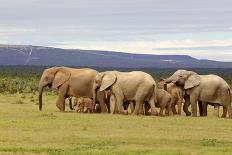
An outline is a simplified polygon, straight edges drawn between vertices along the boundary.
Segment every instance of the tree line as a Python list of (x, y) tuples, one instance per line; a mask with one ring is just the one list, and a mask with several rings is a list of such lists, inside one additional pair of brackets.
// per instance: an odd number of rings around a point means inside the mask
[[(38, 89), (38, 83), (44, 69), (51, 67), (29, 66), (0, 66), (0, 93), (7, 93), (11, 94), (20, 93), (36, 93)], [(141, 70), (146, 72), (152, 75), (156, 81), (157, 82), (161, 79), (170, 76), (176, 69), (171, 68), (167, 69), (155, 68), (123, 68), (93, 68), (100, 71), (113, 70), (125, 71), (136, 70)], [(220, 76), (226, 80), (230, 85), (232, 88), (232, 69), (203, 69), (195, 68), (193, 69), (189, 69), (187, 70), (192, 70), (198, 73), (199, 74), (215, 74)], [(54, 93), (57, 91), (46, 90), (46, 92), (50, 93)]]

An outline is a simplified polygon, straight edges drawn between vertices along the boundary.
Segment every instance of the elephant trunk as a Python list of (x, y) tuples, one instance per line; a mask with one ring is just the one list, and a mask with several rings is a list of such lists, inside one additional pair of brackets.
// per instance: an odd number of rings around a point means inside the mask
[(40, 112), (42, 109), (42, 94), (44, 86), (41, 86), (40, 84), (39, 89), (39, 108)]
[(166, 79), (164, 79), (165, 83), (170, 83), (174, 81), (175, 80), (171, 77), (173, 76), (170, 77)]

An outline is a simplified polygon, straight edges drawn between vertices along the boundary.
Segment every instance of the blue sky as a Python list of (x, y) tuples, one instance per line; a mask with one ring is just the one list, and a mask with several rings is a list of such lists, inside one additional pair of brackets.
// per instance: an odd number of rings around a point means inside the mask
[(0, 0), (0, 44), (27, 44), (66, 48), (71, 48), (120, 51), (136, 53), (163, 54), (187, 54), (200, 59), (210, 59), (224, 61), (232, 61), (232, 0), (133, 0), (44, 0)]

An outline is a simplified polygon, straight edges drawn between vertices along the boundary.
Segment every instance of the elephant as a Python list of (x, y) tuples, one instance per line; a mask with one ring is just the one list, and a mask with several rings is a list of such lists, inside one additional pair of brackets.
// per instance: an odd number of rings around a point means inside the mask
[(116, 106), (117, 106), (119, 113), (126, 114), (128, 114), (127, 110), (124, 109), (123, 104), (124, 101), (135, 101), (135, 108), (133, 114), (134, 115), (138, 115), (140, 106), (142, 106), (144, 102), (144, 101), (148, 101), (151, 107), (152, 114), (156, 114), (157, 112), (155, 108), (156, 97), (155, 95), (156, 87), (156, 83), (152, 77), (152, 76), (144, 72), (140, 71), (125, 72), (113, 71), (108, 71), (104, 72), (98, 73), (95, 79), (94, 84), (93, 90), (94, 102), (95, 103), (96, 90), (102, 91), (109, 90), (110, 92), (110, 99), (111, 113), (114, 113), (114, 110)]
[[(158, 115), (160, 116), (169, 115), (173, 115), (172, 110), (172, 97), (168, 92), (163, 89), (158, 88), (156, 91), (156, 95), (157, 101), (155, 104), (155, 106), (160, 108), (160, 111)], [(149, 115), (150, 105), (145, 102), (144, 107), (144, 111), (145, 115)], [(164, 115), (164, 111), (165, 109), (165, 113)]]
[(161, 116), (165, 115), (163, 113), (165, 108), (166, 111), (167, 116), (168, 115), (172, 115), (173, 114), (172, 111), (172, 97), (168, 92), (163, 89), (157, 89), (156, 94), (157, 100), (156, 107), (160, 107), (160, 110), (159, 115)]
[[(171, 83), (172, 82), (179, 86), (180, 86), (184, 89), (185, 93), (185, 103), (183, 109), (187, 116), (191, 115), (191, 114), (188, 110), (189, 105), (191, 104), (192, 113), (192, 116), (196, 117), (197, 115), (197, 102), (201, 102), (220, 105), (227, 110), (230, 118), (232, 118), (231, 99), (231, 95), (230, 88), (226, 81), (220, 77), (216, 75), (211, 74), (207, 75), (200, 75), (192, 71), (185, 70), (179, 69), (181, 70), (178, 70), (172, 75), (168, 78), (163, 80), (167, 83)], [(223, 113), (222, 117), (226, 117), (226, 113)]]
[(78, 99), (77, 97), (74, 103), (74, 108), (77, 112), (92, 113), (93, 113), (95, 109), (94, 110), (93, 100), (88, 97), (79, 97)]
[[(93, 98), (92, 90), (93, 88), (94, 80), (96, 76), (98, 73), (98, 71), (88, 68), (82, 68), (78, 69), (66, 67), (50, 67), (52, 68), (45, 69), (43, 73), (39, 82), (39, 109), (41, 112), (42, 108), (42, 96), (43, 88), (47, 86), (50, 88), (58, 89), (59, 93), (59, 96), (56, 102), (56, 106), (61, 110), (59, 111), (65, 111), (65, 99), (71, 97), (79, 97), (86, 96), (90, 98)], [(97, 96), (97, 100), (99, 103), (101, 108), (101, 112), (107, 112), (105, 103), (103, 103), (103, 99), (100, 97), (105, 95), (103, 94), (104, 95), (99, 95)], [(102, 94), (103, 92), (99, 93)]]
[[(175, 83), (171, 83), (165, 84), (164, 80), (162, 80), (164, 79), (160, 80), (159, 84), (159, 88), (165, 89), (172, 97), (172, 104), (171, 109), (172, 107), (172, 113), (175, 114), (181, 115), (182, 104), (184, 101), (184, 91), (181, 87), (176, 85)], [(178, 108), (178, 112), (177, 112), (176, 108), (176, 104)]]
[[(218, 104), (214, 104), (208, 103), (206, 102), (198, 101), (200, 113), (201, 116), (207, 116), (207, 109), (208, 105), (214, 106), (214, 115), (217, 117), (219, 117), (219, 111), (220, 105)], [(223, 107), (223, 117), (226, 117), (227, 111), (227, 109)], [(231, 96), (230, 94), (231, 98), (231, 102), (232, 100), (232, 91), (230, 88), (230, 90)]]

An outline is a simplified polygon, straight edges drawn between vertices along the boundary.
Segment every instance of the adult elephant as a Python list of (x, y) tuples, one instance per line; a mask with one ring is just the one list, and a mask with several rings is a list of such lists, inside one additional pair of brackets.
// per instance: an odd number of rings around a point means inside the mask
[[(184, 70), (177, 70), (173, 75), (166, 79), (165, 80), (166, 83), (170, 83), (172, 82), (177, 84), (177, 85), (182, 87), (185, 91), (185, 97), (184, 112), (185, 112), (187, 116), (191, 114), (188, 110), (189, 105), (191, 104), (192, 112), (192, 117), (193, 116), (197, 116), (197, 102), (199, 101), (205, 103), (217, 104), (222, 106), (228, 111), (230, 119), (231, 117), (232, 119), (231, 99), (231, 95), (230, 88), (226, 81), (220, 77), (219, 76), (210, 74), (211, 75), (200, 75), (192, 71)], [(223, 114), (222, 117), (226, 117), (226, 114)]]
[(152, 76), (144, 72), (138, 71), (127, 72), (111, 71), (108, 71), (104, 72), (98, 73), (95, 79), (94, 87), (93, 88), (94, 100), (95, 102), (96, 90), (100, 89), (98, 90), (102, 91), (109, 90), (111, 95), (110, 94), (110, 99), (111, 113), (114, 113), (115, 106), (117, 105), (117, 106), (119, 113), (127, 114), (127, 110), (124, 109), (123, 104), (124, 101), (135, 101), (135, 108), (133, 113), (134, 115), (138, 115), (140, 106), (143, 106), (144, 101), (148, 101), (151, 106), (151, 107), (152, 114), (157, 114), (157, 111), (155, 109), (155, 105), (156, 97), (154, 92), (156, 91), (156, 84)]
[[(93, 97), (92, 90), (95, 77), (98, 73), (97, 71), (89, 68), (75, 69), (76, 68), (62, 67), (52, 67), (45, 70), (44, 71), (41, 78), (39, 82), (39, 110), (42, 110), (42, 96), (43, 88), (47, 86), (50, 88), (54, 88), (59, 90), (59, 96), (56, 102), (56, 106), (62, 111), (65, 111), (65, 99), (69, 97), (80, 97), (85, 96), (91, 98)], [(100, 102), (101, 110), (102, 112), (106, 112), (106, 108), (104, 103)]]

